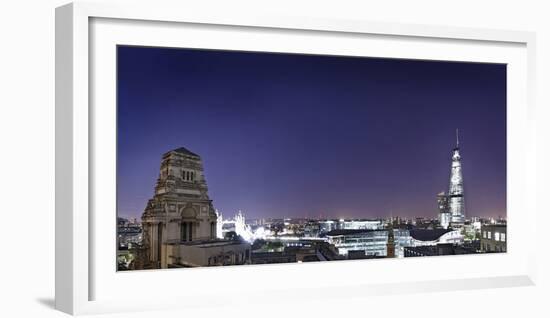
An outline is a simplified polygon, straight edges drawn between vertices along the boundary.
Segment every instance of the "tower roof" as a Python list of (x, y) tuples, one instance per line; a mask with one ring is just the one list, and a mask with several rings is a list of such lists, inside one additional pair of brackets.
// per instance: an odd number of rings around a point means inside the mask
[(201, 157), (197, 154), (192, 152), (186, 148), (184, 147), (179, 147), (179, 148), (169, 151), (171, 152), (175, 152), (183, 154), (188, 155), (199, 157)]

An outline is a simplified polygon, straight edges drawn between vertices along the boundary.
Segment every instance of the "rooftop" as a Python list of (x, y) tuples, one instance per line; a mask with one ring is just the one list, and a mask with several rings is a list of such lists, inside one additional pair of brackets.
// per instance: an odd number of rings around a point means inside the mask
[(440, 237), (446, 233), (453, 231), (449, 229), (413, 229), (409, 231), (411, 236), (412, 237), (417, 240), (424, 241), (432, 241), (436, 240)]
[(186, 148), (184, 147), (178, 147), (180, 148), (174, 149), (168, 152), (176, 152), (182, 154), (198, 157), (201, 157), (197, 154), (192, 152)]
[(365, 233), (377, 231), (387, 231), (385, 230), (381, 230), (363, 229), (340, 229), (336, 230), (333, 230), (326, 233), (326, 236), (334, 236), (349, 235)]

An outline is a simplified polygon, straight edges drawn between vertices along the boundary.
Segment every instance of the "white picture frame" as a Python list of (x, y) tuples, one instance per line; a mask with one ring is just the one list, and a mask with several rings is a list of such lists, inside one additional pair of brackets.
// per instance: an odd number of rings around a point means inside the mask
[[(525, 220), (536, 219), (535, 207), (528, 194), (536, 191), (533, 95), (535, 60), (534, 56), (535, 34), (530, 32), (493, 30), (377, 22), (303, 18), (277, 15), (267, 16), (229, 15), (213, 12), (193, 11), (182, 5), (155, 8), (145, 5), (120, 6), (114, 1), (108, 4), (74, 3), (56, 9), (56, 299), (56, 308), (67, 313), (80, 314), (176, 307), (212, 305), (212, 301), (202, 296), (223, 294), (223, 289), (213, 290), (201, 287), (204, 282), (224, 281), (231, 286), (241, 283), (242, 293), (238, 296), (226, 295), (215, 304), (229, 303), (244, 295), (251, 301), (262, 302), (266, 294), (289, 300), (299, 295), (302, 300), (328, 297), (326, 291), (332, 290), (330, 297), (364, 296), (394, 293), (450, 290), (529, 285), (536, 281), (535, 264), (535, 244), (529, 244), (529, 238), (535, 236), (535, 225)], [(480, 264), (479, 268), (450, 273), (434, 269), (451, 265), (462, 268), (471, 264), (471, 256), (460, 256), (407, 260), (328, 262), (321, 264), (302, 264), (156, 271), (136, 273), (115, 273), (97, 264), (109, 258), (109, 237), (101, 239), (93, 235), (109, 218), (94, 215), (94, 211), (105, 202), (96, 199), (97, 191), (111, 191), (113, 174), (113, 118), (112, 97), (114, 92), (112, 47), (118, 43), (159, 46), (184, 46), (190, 43), (198, 47), (225, 48), (292, 52), (290, 51), (365, 56), (365, 52), (336, 45), (328, 52), (314, 39), (336, 43), (348, 41), (372, 41), (366, 48), (372, 56), (461, 60), (460, 54), (476, 56), (475, 61), (498, 61), (510, 64), (508, 102), (508, 232), (509, 252), (503, 255), (477, 255)], [(147, 286), (153, 287), (153, 280), (164, 286), (183, 278), (199, 290), (194, 295), (169, 286), (164, 292), (146, 292)], [(252, 286), (253, 282), (265, 277), (284, 274), (294, 283), (278, 287)], [(131, 293), (125, 297), (118, 294), (115, 286), (137, 280), (146, 301)], [(431, 275), (428, 279), (408, 279), (404, 273), (407, 268), (429, 271)], [(323, 281), (310, 284), (305, 290), (298, 285), (301, 279), (311, 279), (325, 274)], [(271, 36), (270, 41), (255, 41), (252, 48), (248, 32), (260, 37)], [(368, 272), (395, 274), (363, 275), (357, 279), (349, 279), (368, 268)], [(234, 41), (225, 44), (217, 32), (222, 32)], [(97, 130), (98, 120), (110, 127), (101, 132)], [(174, 36), (184, 31), (187, 36), (176, 40)], [(428, 57), (425, 48), (434, 48)], [(403, 48), (403, 40), (411, 45)], [(102, 107), (93, 107), (100, 100)], [(139, 38), (134, 33), (140, 28)], [(156, 33), (147, 32), (153, 27)], [(202, 28), (208, 28), (208, 36)], [(128, 289), (135, 291), (137, 285)]]

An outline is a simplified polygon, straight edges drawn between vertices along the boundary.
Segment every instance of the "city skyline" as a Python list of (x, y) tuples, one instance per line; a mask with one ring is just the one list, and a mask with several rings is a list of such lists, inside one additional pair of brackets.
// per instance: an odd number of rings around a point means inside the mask
[(501, 64), (462, 63), (304, 55), (131, 47), (120, 46), (118, 50), (118, 216), (140, 218), (158, 176), (159, 160), (163, 153), (182, 146), (202, 156), (213, 206), (225, 215), (232, 215), (241, 209), (249, 218), (318, 217), (329, 218), (376, 218), (392, 216), (411, 217), (420, 216), (438, 218), (436, 194), (447, 190), (456, 128), (460, 129), (461, 154), (463, 158), (467, 216), (493, 217), (506, 216), (506, 66)]

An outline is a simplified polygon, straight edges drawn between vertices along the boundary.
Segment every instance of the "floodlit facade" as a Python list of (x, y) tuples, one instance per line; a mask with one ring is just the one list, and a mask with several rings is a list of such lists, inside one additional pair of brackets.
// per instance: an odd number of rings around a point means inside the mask
[[(333, 245), (337, 248), (340, 255), (347, 256), (350, 251), (364, 251), (367, 256), (388, 257), (388, 242), (391, 240), (390, 244), (395, 252), (389, 256), (394, 257), (402, 257), (402, 246), (408, 246), (413, 242), (408, 230), (401, 229), (383, 230), (370, 230), (366, 229), (360, 230), (344, 230), (335, 230), (327, 233), (327, 242)], [(388, 235), (388, 231), (392, 231), (393, 235)]]
[[(464, 241), (464, 237), (459, 230), (441, 229), (417, 229), (411, 230), (396, 228), (398, 229), (372, 230), (335, 230), (327, 233), (327, 242), (333, 245), (337, 248), (340, 255), (346, 256), (353, 251), (364, 251), (365, 255), (369, 256), (386, 257), (404, 257), (404, 248), (408, 247), (429, 246), (434, 246), (441, 244), (462, 245)], [(390, 247), (390, 253), (388, 253), (388, 247)], [(390, 230), (393, 235), (389, 235)]]
[(348, 255), (348, 251), (365, 251), (365, 255), (374, 256), (385, 257), (387, 254), (388, 230), (335, 230), (327, 233), (328, 242), (336, 247), (340, 255)]
[(353, 219), (341, 219), (339, 220), (328, 220), (318, 221), (319, 229), (319, 233), (323, 234), (335, 230), (380, 230), (384, 229), (384, 222), (381, 220), (375, 220)]
[(144, 254), (140, 263), (145, 268), (163, 268), (175, 266), (199, 266), (235, 264), (240, 264), (248, 261), (250, 244), (244, 242), (218, 239), (218, 214), (215, 210), (209, 197), (200, 156), (182, 147), (165, 153), (162, 157), (159, 176), (156, 183), (154, 196), (148, 202), (142, 215), (142, 219)]
[(453, 150), (452, 155), (452, 162), (449, 186), (448, 197), (448, 201), (449, 211), (451, 219), (451, 224), (464, 224), (465, 218), (465, 210), (464, 191), (462, 170), (458, 134), (458, 129), (457, 132), (457, 141), (456, 146)]
[(380, 220), (340, 220), (339, 223), (339, 228), (342, 229), (363, 229), (376, 230), (383, 229), (384, 225), (382, 221)]

